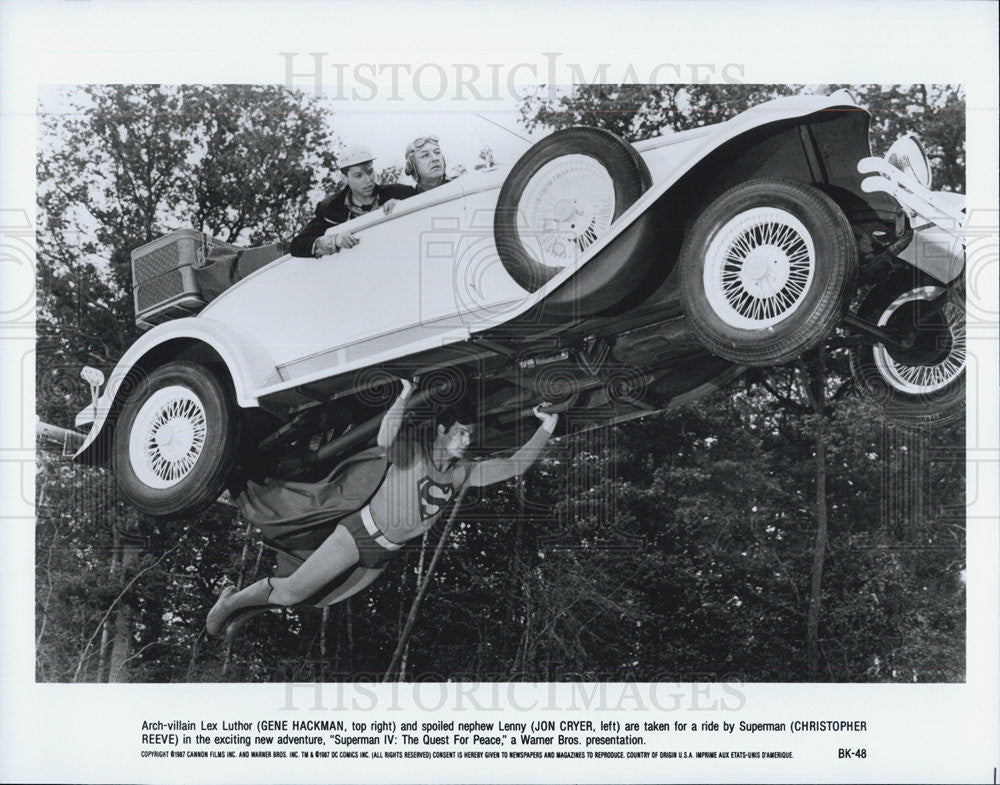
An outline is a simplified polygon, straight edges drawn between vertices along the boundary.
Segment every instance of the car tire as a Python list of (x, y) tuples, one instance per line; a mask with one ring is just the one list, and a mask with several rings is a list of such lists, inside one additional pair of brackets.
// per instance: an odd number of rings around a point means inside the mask
[(683, 308), (697, 337), (712, 353), (739, 364), (758, 366), (782, 364), (819, 345), (836, 329), (854, 289), (857, 267), (857, 251), (850, 223), (836, 203), (819, 189), (793, 180), (755, 179), (732, 188), (713, 201), (695, 221), (685, 239), (680, 256), (680, 289)]
[(905, 426), (943, 425), (963, 419), (965, 411), (965, 377), (966, 353), (964, 286), (951, 287), (939, 311), (919, 311), (920, 303), (926, 303), (944, 292), (945, 286), (921, 273), (904, 269), (870, 292), (859, 309), (858, 316), (885, 329), (914, 330), (914, 348), (908, 352), (890, 351), (881, 342), (851, 348), (850, 365), (856, 391), (863, 397), (879, 405), (888, 421)]
[(494, 235), (498, 254), (506, 270), (517, 283), (528, 291), (535, 291), (582, 254), (607, 231), (611, 224), (650, 187), (652, 180), (645, 162), (633, 147), (613, 133), (597, 128), (570, 128), (555, 132), (533, 146), (513, 166), (500, 191), (494, 217)]
[(121, 497), (142, 512), (159, 518), (198, 514), (218, 498), (235, 463), (239, 426), (231, 396), (216, 375), (203, 365), (179, 361), (166, 364), (139, 381), (122, 408), (113, 437), (113, 465)]

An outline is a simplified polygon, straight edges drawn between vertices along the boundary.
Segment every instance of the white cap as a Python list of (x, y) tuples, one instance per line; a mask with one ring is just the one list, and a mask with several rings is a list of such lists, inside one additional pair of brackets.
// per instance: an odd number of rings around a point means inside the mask
[(368, 162), (373, 161), (375, 157), (371, 152), (369, 148), (359, 145), (349, 145), (337, 158), (337, 165), (342, 170), (352, 166)]

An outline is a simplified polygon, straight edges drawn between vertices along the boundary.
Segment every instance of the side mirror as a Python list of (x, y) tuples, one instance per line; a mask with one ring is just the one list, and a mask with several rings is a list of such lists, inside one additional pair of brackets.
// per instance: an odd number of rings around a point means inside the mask
[(886, 153), (885, 158), (891, 165), (913, 177), (916, 181), (926, 188), (931, 186), (931, 171), (929, 159), (917, 137), (911, 133), (907, 133), (895, 141)]

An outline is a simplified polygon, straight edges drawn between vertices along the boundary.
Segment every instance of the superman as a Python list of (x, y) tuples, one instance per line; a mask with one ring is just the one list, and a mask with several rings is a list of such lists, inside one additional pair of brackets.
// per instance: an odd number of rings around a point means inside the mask
[(322, 606), (341, 601), (369, 586), (383, 570), (388, 559), (408, 541), (420, 536), (433, 527), (452, 498), (464, 487), (481, 487), (498, 483), (523, 473), (538, 459), (558, 423), (558, 415), (537, 406), (532, 411), (541, 423), (532, 437), (513, 456), (474, 462), (464, 457), (474, 437), (474, 416), (450, 406), (435, 416), (433, 433), (430, 438), (402, 425), (414, 384), (404, 378), (401, 393), (383, 417), (376, 444), (385, 451), (388, 466), (380, 485), (366, 505), (341, 519), (336, 526), (288, 575), (265, 578), (239, 591), (227, 586), (209, 613), (206, 625), (209, 634), (231, 637), (251, 614), (274, 608), (305, 604)]

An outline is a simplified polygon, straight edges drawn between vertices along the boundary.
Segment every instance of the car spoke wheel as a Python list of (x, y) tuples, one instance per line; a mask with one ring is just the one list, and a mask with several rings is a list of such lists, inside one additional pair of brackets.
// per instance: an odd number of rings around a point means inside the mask
[(697, 217), (686, 235), (679, 262), (682, 305), (697, 338), (714, 354), (740, 364), (759, 366), (785, 363), (820, 344), (836, 329), (853, 291), (857, 265), (857, 250), (849, 222), (836, 203), (819, 189), (796, 181), (762, 179), (748, 181), (722, 194)]
[(721, 229), (707, 251), (704, 272), (704, 285), (709, 304), (725, 323), (737, 328), (756, 329), (769, 327), (786, 319), (801, 305), (812, 282), (816, 265), (815, 249), (810, 234), (800, 220), (786, 211), (768, 207), (751, 209), (734, 218)]
[(132, 468), (138, 478), (151, 488), (169, 488), (183, 480), (192, 470), (203, 452), (208, 431), (205, 410), (199, 398), (188, 388), (175, 385), (158, 391), (144, 403), (138, 413), (129, 440), (129, 454)]
[[(494, 217), (494, 237), (498, 255), (506, 270), (517, 283), (528, 291), (536, 291), (561, 270), (573, 265), (610, 231), (613, 222), (650, 187), (651, 176), (641, 156), (626, 142), (614, 134), (596, 128), (571, 128), (555, 132), (530, 148), (512, 168), (500, 191)], [(623, 266), (633, 264), (641, 255), (643, 249), (637, 249), (619, 262)]]
[[(964, 417), (965, 371), (967, 361), (964, 292), (960, 285), (950, 290), (925, 276), (904, 270), (870, 293), (859, 310), (859, 316), (901, 336), (909, 348), (902, 350), (879, 343), (857, 347), (851, 352), (851, 367), (856, 386), (862, 395), (880, 406), (888, 419), (902, 425), (946, 424)], [(943, 294), (946, 300), (937, 302)]]
[(204, 366), (193, 362), (171, 362), (157, 369), (144, 379), (140, 379), (123, 405), (113, 434), (113, 463), (120, 494), (131, 504), (146, 514), (162, 517), (197, 514), (218, 498), (235, 463), (239, 426), (230, 392), (213, 372)]
[[(951, 348), (940, 361), (930, 364), (909, 364), (904, 360), (898, 361), (883, 344), (873, 346), (873, 355), (876, 366), (882, 375), (893, 388), (907, 395), (923, 395), (941, 390), (951, 384), (964, 372), (966, 363), (966, 347), (964, 314), (957, 304), (949, 301), (942, 306), (941, 313), (950, 336)], [(944, 292), (943, 287), (928, 286), (914, 289), (901, 295), (886, 308), (878, 322), (878, 326), (885, 326), (900, 307), (914, 301), (929, 301)]]

